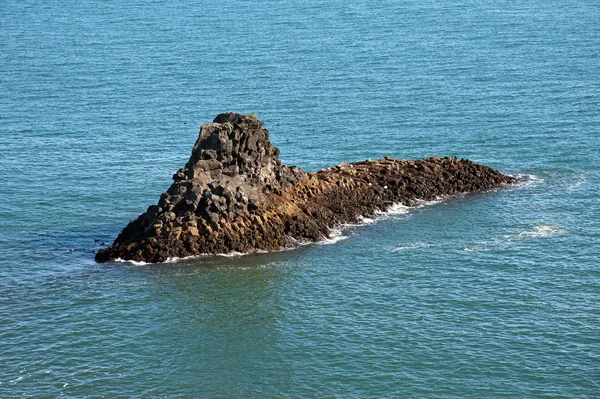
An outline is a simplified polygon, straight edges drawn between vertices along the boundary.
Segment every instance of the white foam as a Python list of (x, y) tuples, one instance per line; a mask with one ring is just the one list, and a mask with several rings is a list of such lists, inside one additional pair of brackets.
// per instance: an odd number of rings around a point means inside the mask
[(565, 233), (563, 229), (553, 226), (539, 224), (541, 225), (534, 226), (533, 229), (523, 231), (515, 235), (505, 235), (500, 238), (494, 238), (488, 241), (481, 241), (470, 243), (470, 246), (463, 248), (464, 251), (469, 252), (485, 252), (503, 248), (523, 240), (545, 238), (551, 237)]
[(432, 244), (419, 242), (415, 242), (417, 243), (411, 243), (397, 246), (391, 251), (394, 252), (405, 251), (415, 249), (424, 248), (428, 248), (432, 246)]
[(491, 248), (479, 247), (465, 247), (463, 250), (466, 252), (486, 252), (491, 251)]
[(317, 242), (317, 244), (322, 245), (327, 245), (334, 244), (340, 241), (344, 240), (348, 238), (348, 236), (343, 235), (343, 233), (342, 229), (331, 229), (329, 233), (329, 237), (321, 241)]
[(227, 253), (216, 254), (216, 256), (227, 257), (237, 257), (249, 254), (247, 253), (245, 253), (234, 251)]
[(589, 172), (579, 172), (581, 173), (568, 187), (567, 185), (567, 190), (573, 190), (577, 189), (586, 184), (600, 179), (600, 177), (593, 173)]
[(390, 215), (400, 215), (408, 213), (411, 208), (400, 203), (396, 203), (391, 206), (391, 207), (387, 209), (386, 213)]
[(314, 242), (304, 239), (297, 239), (293, 237), (288, 237), (287, 239), (291, 244), (290, 248), (285, 248), (281, 249), (284, 250), (295, 249), (296, 247), (308, 245)]
[(410, 207), (402, 204), (403, 203), (395, 203), (388, 208), (384, 210), (376, 210), (374, 213), (376, 217), (375, 221), (387, 218), (387, 217), (407, 214), (410, 210), (419, 207), (415, 206)]
[[(350, 237), (343, 235), (343, 230), (350, 228), (358, 227), (375, 223), (380, 220), (393, 216), (404, 215), (410, 212), (411, 209), (419, 208), (425, 206), (436, 204), (444, 200), (444, 197), (439, 197), (434, 200), (429, 201), (419, 200), (415, 202), (415, 206), (407, 206), (401, 203), (395, 203), (384, 211), (378, 210), (374, 211), (375, 217), (373, 218), (362, 216), (358, 217), (358, 224), (344, 224), (336, 228), (330, 230), (329, 237), (317, 242), (317, 244), (324, 245), (331, 245)], [(292, 239), (297, 244), (302, 245), (311, 244), (311, 242), (298, 242)], [(397, 249), (393, 251), (401, 250), (402, 249)], [(430, 244), (426, 244), (425, 245), (430, 246)]]
[(529, 231), (524, 231), (519, 233), (518, 237), (549, 237), (557, 235), (564, 233), (564, 230), (553, 226), (545, 225), (539, 225), (534, 227), (534, 229)]
[(529, 187), (545, 183), (544, 179), (536, 175), (532, 174), (510, 174), (509, 176), (516, 178), (518, 182), (517, 186), (524, 187)]
[(584, 180), (582, 180), (575, 182), (575, 183), (568, 186), (567, 189), (570, 190), (576, 189), (583, 185), (584, 184), (588, 182)]
[(414, 205), (415, 208), (420, 208), (424, 207), (438, 204), (442, 202), (446, 199), (450, 197), (456, 198), (462, 196), (466, 195), (468, 193), (459, 193), (452, 196), (439, 196), (432, 200), (423, 200), (419, 199), (415, 200)]
[[(184, 257), (168, 257), (165, 261), (160, 263), (175, 263), (179, 261), (209, 256), (211, 256), (207, 254), (201, 254), (192, 256)], [(128, 260), (120, 258), (117, 258), (112, 261), (122, 263), (127, 263), (136, 266), (142, 266), (151, 265), (156, 263), (142, 261)]]
[(366, 225), (375, 223), (377, 221), (374, 219), (361, 216), (359, 218), (359, 222), (362, 224)]
[(117, 258), (113, 260), (113, 262), (122, 263), (128, 263), (133, 265), (138, 266), (150, 265), (151, 263), (146, 262), (142, 261), (126, 260), (121, 258)]
[[(248, 253), (244, 253), (233, 251), (229, 253), (209, 254), (201, 254), (184, 257), (168, 257), (165, 261), (160, 263), (176, 263), (182, 261), (208, 257), (213, 256), (232, 257), (243, 256), (252, 253), (267, 252), (258, 250)], [(120, 263), (127, 263), (136, 266), (143, 266), (155, 264), (155, 263), (141, 261), (127, 260), (121, 258), (117, 258), (112, 261)]]

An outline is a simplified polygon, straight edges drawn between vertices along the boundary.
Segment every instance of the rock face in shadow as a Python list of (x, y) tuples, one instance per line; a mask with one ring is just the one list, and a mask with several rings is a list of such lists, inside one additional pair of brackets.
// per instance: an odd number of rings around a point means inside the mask
[(185, 257), (194, 255), (281, 249), (296, 246), (301, 242), (322, 240), (328, 237), (331, 229), (344, 223), (358, 223), (361, 217), (368, 217), (397, 203), (412, 206), (419, 200), (432, 200), (439, 197), (489, 189), (514, 182), (514, 178), (468, 160), (434, 157), (417, 161), (386, 158), (338, 165), (315, 173), (306, 173), (297, 168), (284, 166), (279, 159), (279, 150), (270, 143), (267, 131), (255, 116), (229, 113), (218, 115), (212, 123), (203, 125), (187, 165), (173, 175), (174, 182), (157, 203), (124, 228), (112, 245), (96, 253), (96, 261), (101, 262), (117, 259), (151, 262), (161, 262), (173, 257)]

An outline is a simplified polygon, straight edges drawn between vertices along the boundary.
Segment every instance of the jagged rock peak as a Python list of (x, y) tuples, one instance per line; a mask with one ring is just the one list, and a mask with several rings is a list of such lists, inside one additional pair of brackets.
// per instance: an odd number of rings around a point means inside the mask
[(199, 136), (193, 148), (190, 158), (185, 167), (179, 170), (173, 177), (176, 182), (188, 179), (196, 179), (195, 184), (208, 182), (225, 177), (234, 178), (239, 177), (248, 183), (269, 185), (269, 189), (283, 189), (298, 179), (299, 170), (282, 165), (279, 159), (279, 150), (271, 144), (267, 130), (263, 128), (263, 122), (257, 119), (255, 114), (247, 115), (228, 112), (224, 114), (219, 114), (212, 123), (203, 125), (200, 130)]

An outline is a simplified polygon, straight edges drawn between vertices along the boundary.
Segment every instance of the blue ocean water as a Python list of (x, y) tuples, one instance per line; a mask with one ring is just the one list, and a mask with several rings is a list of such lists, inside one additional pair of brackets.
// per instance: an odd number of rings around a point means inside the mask
[[(155, 1), (141, 2), (4, 0), (0, 6), (0, 398), (324, 398), (598, 398), (600, 385), (600, 3), (588, 0), (508, 1), (439, 0), (403, 1), (273, 0), (214, 2)], [(523, 178), (519, 186), (442, 201), (408, 211), (400, 209), (363, 226), (345, 228), (331, 245), (309, 245), (293, 251), (235, 257), (210, 257), (157, 265), (94, 264), (94, 251), (110, 243), (127, 223), (159, 199), (174, 172), (186, 162), (201, 125), (227, 111), (259, 114), (286, 163), (312, 171), (341, 162), (383, 157), (418, 158), (434, 155), (469, 158)]]

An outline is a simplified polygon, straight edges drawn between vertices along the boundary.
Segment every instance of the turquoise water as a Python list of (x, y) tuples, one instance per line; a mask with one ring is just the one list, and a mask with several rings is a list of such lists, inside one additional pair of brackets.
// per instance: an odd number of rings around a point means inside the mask
[[(322, 398), (597, 398), (600, 390), (600, 3), (574, 0), (458, 1), (233, 1), (226, 4), (176, 1), (128, 2), (56, 1), (51, 3), (5, 0), (0, 7), (0, 398)], [(414, 158), (446, 155), (469, 158), (524, 178), (520, 186), (453, 199), (381, 216), (376, 222), (343, 230), (330, 245), (309, 245), (293, 251), (237, 257), (210, 257), (159, 265), (94, 264), (94, 251), (111, 242), (127, 223), (155, 202), (170, 183), (171, 175), (186, 162), (201, 125), (225, 110), (259, 114), (286, 163), (312, 171), (341, 162), (383, 157)]]

